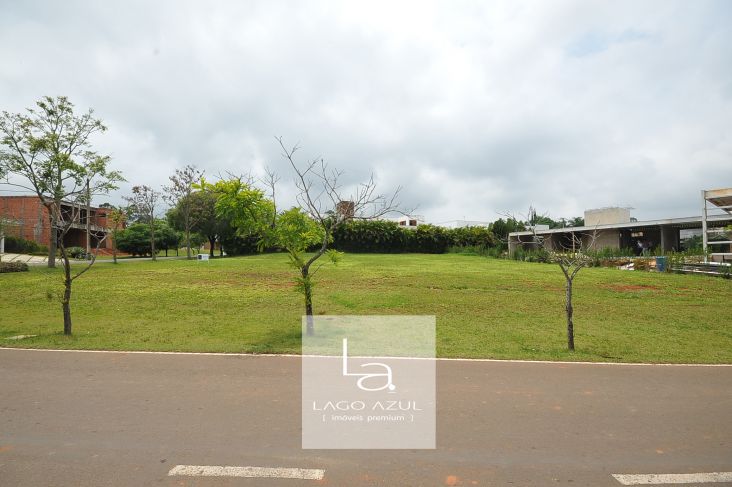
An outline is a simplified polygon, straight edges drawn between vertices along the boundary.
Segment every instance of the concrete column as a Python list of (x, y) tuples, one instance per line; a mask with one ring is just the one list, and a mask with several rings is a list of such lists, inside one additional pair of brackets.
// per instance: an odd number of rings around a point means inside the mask
[(707, 231), (707, 204), (706, 191), (702, 189), (701, 193), (703, 204), (701, 221), (702, 225), (702, 237), (703, 243), (704, 263), (708, 262), (707, 255), (708, 238)]
[(509, 236), (508, 246), (509, 256), (512, 256), (517, 246), (517, 242), (514, 237)]

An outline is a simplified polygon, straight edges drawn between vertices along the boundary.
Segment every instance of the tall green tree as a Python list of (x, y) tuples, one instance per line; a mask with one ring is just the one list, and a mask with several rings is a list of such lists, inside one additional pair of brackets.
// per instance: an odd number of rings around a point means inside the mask
[[(213, 255), (213, 246), (215, 242), (215, 235), (221, 232), (223, 225), (231, 226), (240, 237), (262, 236), (270, 229), (274, 211), (274, 203), (265, 197), (264, 192), (257, 188), (243, 178), (239, 177), (210, 183), (203, 180), (200, 187), (203, 191), (200, 197), (203, 204), (198, 207), (202, 213), (195, 228), (197, 232), (208, 236), (211, 246), (211, 255)], [(213, 201), (214, 207), (214, 213), (209, 212)]]
[[(0, 161), (1, 172), (20, 177), (21, 182), (8, 183), (34, 193), (48, 210), (50, 229), (48, 267), (55, 267), (58, 242), (65, 223), (61, 216), (62, 202), (82, 203), (86, 194), (102, 194), (117, 188), (116, 184), (123, 180), (119, 172), (109, 170), (109, 157), (95, 152), (91, 147), (91, 137), (107, 130), (101, 119), (95, 118), (92, 108), (78, 116), (74, 111), (74, 106), (65, 96), (53, 97), (46, 96), (36, 102), (36, 107), (28, 109), (26, 113), (10, 113), (3, 111), (0, 117), (0, 132), (1, 138)], [(87, 180), (94, 178), (87, 189)]]

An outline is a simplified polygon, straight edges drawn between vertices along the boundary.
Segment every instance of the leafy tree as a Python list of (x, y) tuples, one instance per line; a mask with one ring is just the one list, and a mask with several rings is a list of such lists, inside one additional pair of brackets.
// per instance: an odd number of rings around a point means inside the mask
[[(271, 242), (287, 251), (290, 265), (299, 271), (300, 275), (296, 280), (297, 290), (305, 297), (306, 316), (312, 317), (313, 313), (312, 304), (313, 278), (323, 264), (308, 272), (301, 271), (308, 265), (309, 257), (305, 254), (311, 248), (320, 246), (325, 236), (324, 228), (299, 208), (294, 207), (289, 210), (283, 212), (277, 216), (276, 224), (270, 234)], [(338, 263), (342, 253), (336, 250), (331, 249), (324, 252), (332, 263)]]
[(134, 186), (132, 189), (132, 196), (124, 198), (128, 201), (130, 208), (130, 212), (133, 213), (138, 221), (147, 223), (149, 231), (149, 238), (151, 249), (151, 256), (153, 261), (156, 261), (155, 230), (155, 216), (156, 206), (162, 194), (143, 184), (142, 186)]
[(585, 222), (583, 217), (575, 217), (570, 220), (569, 221), (569, 225), (567, 226), (576, 227), (580, 227), (585, 226)]
[(164, 187), (165, 198), (171, 206), (175, 207), (180, 225), (185, 237), (187, 258), (191, 260), (191, 233), (196, 222), (196, 213), (193, 206), (197, 200), (191, 196), (194, 194), (195, 188), (203, 176), (203, 171), (197, 170), (195, 166), (188, 165), (181, 169), (176, 169), (175, 174), (170, 177), (171, 185)]
[(506, 220), (500, 218), (493, 223), (490, 227), (492, 232), (498, 241), (503, 243), (506, 247), (508, 240), (509, 233), (519, 231), (524, 231), (526, 228), (523, 223), (512, 217), (507, 217)]
[[(91, 149), (90, 136), (106, 130), (101, 120), (94, 118), (92, 109), (78, 117), (74, 112), (74, 105), (65, 97), (45, 97), (36, 103), (37, 109), (28, 109), (28, 114), (11, 114), (5, 111), (0, 118), (0, 131), (3, 135), (2, 144), (5, 148), (0, 151), (0, 162), (6, 172), (17, 175), (25, 180), (24, 184), (13, 184), (35, 193), (49, 213), (51, 231), (48, 266), (55, 267), (56, 249), (60, 250), (64, 273), (64, 289), (61, 299), (64, 322), (64, 334), (70, 335), (72, 331), (71, 302), (73, 281), (89, 270), (96, 260), (96, 251), (92, 255), (90, 261), (76, 273), (72, 272), (69, 255), (64, 243), (64, 236), (81, 221), (81, 204), (89, 205), (90, 194), (106, 194), (117, 187), (117, 183), (124, 180), (119, 172), (108, 169), (110, 157), (100, 155)], [(106, 236), (98, 240), (97, 249), (102, 242)]]
[(217, 215), (216, 206), (218, 195), (216, 185), (212, 185), (204, 180), (202, 185), (197, 185), (198, 188), (209, 188), (202, 191), (196, 191), (182, 199), (180, 203), (168, 211), (167, 218), (170, 225), (174, 228), (185, 231), (185, 223), (181, 205), (185, 204), (188, 208), (191, 225), (189, 230), (203, 236), (210, 242), (210, 254), (213, 258), (215, 244), (222, 234), (232, 227), (224, 217)]
[(149, 228), (147, 224), (139, 223), (133, 223), (126, 228), (118, 232), (116, 238), (118, 250), (131, 254), (133, 256), (143, 256), (148, 255), (151, 251), (151, 244), (149, 234)]
[(161, 220), (155, 221), (155, 243), (151, 242), (150, 237), (150, 225), (147, 223), (135, 223), (118, 232), (117, 237), (117, 245), (120, 250), (128, 253), (134, 256), (143, 256), (152, 255), (154, 243), (155, 249), (168, 250), (176, 247), (179, 242), (179, 237), (174, 230)]
[[(64, 96), (54, 98), (47, 96), (36, 102), (36, 108), (28, 109), (26, 114), (3, 112), (0, 118), (0, 144), (5, 147), (0, 150), (0, 172), (20, 176), (22, 183), (7, 183), (35, 193), (48, 211), (51, 232), (48, 253), (48, 267), (55, 267), (57, 249), (64, 226), (68, 223), (61, 213), (62, 202), (80, 203), (86, 194), (103, 194), (117, 188), (116, 184), (123, 180), (121, 174), (108, 168), (110, 158), (99, 154), (91, 149), (91, 138), (94, 134), (106, 131), (103, 121), (94, 117), (92, 109), (81, 115), (74, 114), (74, 105)], [(96, 180), (87, 187), (86, 182), (94, 176)]]
[[(274, 205), (271, 200), (267, 199), (260, 189), (254, 187), (249, 183), (241, 177), (218, 181), (214, 184), (203, 181), (201, 187), (204, 191), (201, 197), (206, 204), (199, 207), (202, 213), (195, 228), (200, 234), (207, 235), (211, 246), (211, 256), (217, 235), (221, 234), (225, 227), (230, 226), (236, 230), (236, 235), (243, 238), (262, 235), (270, 228), (273, 219)], [(214, 214), (210, 212), (210, 202), (214, 203)], [(261, 245), (266, 245), (262, 240)]]
[[(158, 248), (165, 251), (166, 258), (168, 254), (169, 249), (177, 249), (180, 242), (180, 237), (177, 232), (163, 221), (159, 219), (156, 223), (156, 248)], [(190, 242), (190, 233), (187, 238)]]

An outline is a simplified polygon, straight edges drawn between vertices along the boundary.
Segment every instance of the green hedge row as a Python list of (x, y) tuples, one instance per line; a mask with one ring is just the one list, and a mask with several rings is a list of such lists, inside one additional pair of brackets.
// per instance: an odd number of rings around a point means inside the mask
[(42, 254), (48, 252), (48, 247), (44, 245), (40, 245), (34, 241), (11, 235), (7, 235), (5, 238), (5, 252), (9, 253), (32, 254)]
[(411, 229), (400, 226), (395, 222), (376, 220), (366, 221), (356, 220), (347, 223), (337, 228), (333, 235), (334, 239), (332, 247), (338, 250), (350, 252), (399, 253), (403, 252), (426, 253), (444, 253), (453, 247), (495, 247), (498, 243), (492, 232), (486, 227), (468, 227), (452, 229), (430, 225), (422, 225)]

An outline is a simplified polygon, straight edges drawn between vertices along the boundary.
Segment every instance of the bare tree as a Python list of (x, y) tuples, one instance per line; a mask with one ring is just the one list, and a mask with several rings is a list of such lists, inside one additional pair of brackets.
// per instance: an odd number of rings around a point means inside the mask
[(401, 188), (397, 188), (391, 196), (377, 193), (375, 180), (372, 173), (368, 181), (359, 185), (349, 194), (345, 193), (346, 189), (342, 185), (340, 179), (343, 173), (336, 169), (332, 169), (320, 158), (312, 160), (302, 168), (295, 162), (294, 157), (299, 148), (296, 144), (291, 148), (286, 147), (281, 137), (275, 137), (283, 151), (282, 156), (289, 162), (295, 174), (295, 184), (298, 190), (296, 197), (298, 204), (320, 228), (322, 241), (314, 254), (307, 258), (295, 259), (294, 264), (301, 274), (300, 283), (305, 298), (306, 326), (306, 334), (314, 335), (312, 293), (312, 276), (320, 267), (311, 270), (312, 265), (326, 253), (334, 231), (340, 226), (353, 219), (375, 219), (390, 213), (399, 212), (397, 199)]
[[(565, 278), (565, 311), (567, 327), (567, 338), (568, 350), (575, 351), (574, 335), (573, 306), (573, 287), (574, 279), (581, 270), (589, 265), (593, 260), (589, 253), (594, 248), (598, 233), (594, 230), (590, 232), (570, 232), (570, 243), (565, 242), (560, 249), (547, 250), (547, 262), (558, 264)], [(526, 225), (531, 234), (524, 240), (520, 236), (516, 236), (518, 245), (530, 245), (534, 247), (546, 249), (544, 236), (538, 233), (537, 225), (547, 214), (539, 215), (534, 207), (530, 205), (526, 216)], [(511, 214), (505, 214), (508, 218), (516, 219)]]
[(193, 227), (196, 223), (195, 218), (195, 213), (192, 206), (191, 195), (194, 191), (195, 187), (201, 180), (205, 172), (197, 169), (194, 165), (187, 165), (182, 169), (176, 169), (175, 174), (169, 177), (171, 185), (163, 188), (164, 192), (164, 199), (173, 207), (177, 209), (183, 227), (186, 245), (186, 249), (187, 259), (192, 259), (191, 250), (191, 232)]
[(64, 238), (71, 228), (76, 225), (81, 221), (82, 200), (78, 204), (54, 208), (57, 212), (54, 217), (56, 222), (59, 236), (58, 242), (58, 246), (63, 264), (64, 276), (64, 291), (61, 298), (64, 323), (64, 335), (71, 335), (72, 331), (71, 309), (70, 305), (72, 293), (72, 285), (75, 280), (89, 270), (95, 263), (98, 251), (100, 247), (107, 237), (108, 233), (104, 232), (97, 235), (97, 243), (95, 248), (86, 264), (76, 273), (72, 272), (72, 268)]
[(269, 191), (273, 207), (272, 218), (272, 228), (276, 223), (277, 210), (276, 195), (276, 184), (280, 181), (280, 177), (273, 170), (268, 167), (265, 167), (265, 176), (260, 179), (260, 181)]
[(161, 196), (161, 193), (146, 185), (132, 187), (132, 196), (123, 198), (129, 203), (131, 212), (137, 215), (138, 219), (148, 224), (150, 232), (151, 254), (152, 260), (156, 262), (155, 233), (155, 214), (156, 206)]
[(112, 224), (111, 229), (113, 257), (113, 263), (117, 264), (117, 255), (118, 251), (117, 246), (117, 238), (119, 231), (123, 228), (127, 218), (128, 209), (120, 207), (118, 209), (114, 207), (110, 209), (109, 216), (109, 222)]
[(583, 268), (588, 266), (592, 261), (592, 257), (588, 255), (588, 251), (593, 248), (597, 237), (595, 230), (590, 234), (584, 234), (586, 240), (572, 232), (571, 235), (572, 241), (572, 249), (562, 252), (551, 252), (550, 257), (551, 261), (559, 265), (565, 278), (565, 308), (567, 327), (567, 338), (568, 350), (575, 351), (574, 334), (573, 309), (572, 299), (573, 297), (573, 283), (576, 276)]

